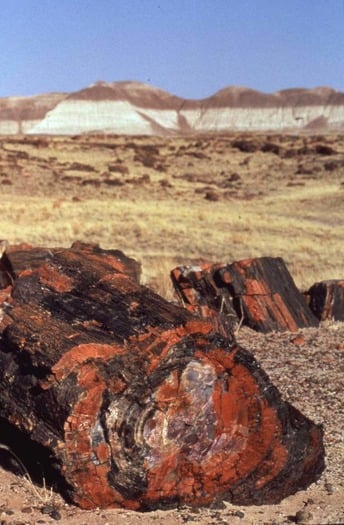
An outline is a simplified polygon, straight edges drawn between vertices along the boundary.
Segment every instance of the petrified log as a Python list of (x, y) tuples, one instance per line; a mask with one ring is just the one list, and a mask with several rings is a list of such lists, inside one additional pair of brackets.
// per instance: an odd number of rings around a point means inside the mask
[(203, 318), (212, 320), (214, 327), (225, 336), (231, 336), (234, 330), (237, 320), (237, 315), (233, 307), (233, 299), (228, 290), (223, 287), (219, 290), (214, 281), (213, 275), (221, 268), (223, 268), (224, 264), (215, 264), (208, 262), (203, 262), (196, 266), (180, 266), (172, 270), (170, 274), (174, 288), (182, 303), (185, 308), (192, 312), (197, 313)]
[[(196, 317), (185, 309), (170, 303), (116, 269), (112, 252), (76, 245), (70, 249), (51, 249), (48, 258), (34, 249), (34, 258), (42, 263), (16, 273), (12, 283), (2, 290), (2, 307), (0, 314), (0, 426), (13, 436), (20, 435), (26, 445), (18, 450), (14, 436), (11, 444), (25, 465), (27, 456), (37, 453), (37, 445), (41, 446), (40, 460), (45, 457), (63, 481), (64, 493), (74, 502), (84, 508), (120, 506), (132, 509), (164, 508), (184, 503), (192, 505), (209, 504), (219, 496), (235, 503), (250, 504), (274, 503), (315, 481), (324, 468), (322, 429), (284, 401), (250, 353), (239, 347), (233, 339), (223, 337), (214, 330), (212, 323)], [(10, 257), (18, 269), (20, 255), (10, 249)], [(26, 250), (26, 261), (30, 260), (30, 250)]]
[(314, 284), (306, 293), (306, 299), (314, 315), (321, 321), (330, 319), (338, 321), (344, 321), (344, 280), (326, 280)]
[[(34, 247), (29, 244), (24, 243), (7, 247), (3, 255), (3, 267), (0, 266), (4, 273), (9, 273), (13, 276), (19, 275), (24, 270), (32, 270), (51, 260), (57, 252), (65, 250), (61, 248), (50, 248)], [(107, 265), (111, 265), (114, 271), (126, 274), (138, 283), (140, 282), (141, 272), (141, 264), (134, 259), (126, 255), (120, 250), (107, 250), (101, 249), (98, 245), (77, 241), (72, 244), (72, 249), (75, 253), (79, 252), (83, 255), (87, 255), (90, 260), (94, 259), (98, 263), (105, 259)]]
[(237, 317), (237, 322), (241, 321), (255, 330), (265, 332), (274, 331), (296, 331), (300, 328), (318, 325), (318, 321), (308, 306), (304, 297), (297, 288), (282, 258), (263, 257), (254, 259), (246, 259), (226, 265), (217, 264), (212, 267), (201, 268), (197, 271), (192, 267), (179, 267), (171, 271), (172, 281), (178, 294), (182, 297), (184, 303), (207, 305), (213, 311), (215, 310), (232, 319), (234, 310)]

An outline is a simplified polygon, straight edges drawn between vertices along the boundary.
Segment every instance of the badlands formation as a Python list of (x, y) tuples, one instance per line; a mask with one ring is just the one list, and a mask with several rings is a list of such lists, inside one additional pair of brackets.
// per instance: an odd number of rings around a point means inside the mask
[(70, 94), (60, 93), (45, 94), (28, 97), (16, 97), (0, 98), (0, 134), (52, 134), (69, 135), (85, 133), (108, 133), (138, 135), (172, 135), (181, 133), (238, 131), (297, 130), (321, 130), (344, 129), (344, 94), (325, 87), (310, 89), (289, 89), (267, 94), (243, 87), (226, 87), (208, 98), (197, 100), (184, 99), (143, 83), (128, 81), (110, 83), (98, 82), (84, 89)]

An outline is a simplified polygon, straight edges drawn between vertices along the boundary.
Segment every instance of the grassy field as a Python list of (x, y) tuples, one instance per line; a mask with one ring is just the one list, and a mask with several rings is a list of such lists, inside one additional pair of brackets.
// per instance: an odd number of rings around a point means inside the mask
[(318, 280), (344, 277), (343, 247), (344, 231), (344, 136), (282, 135), (231, 135), (216, 136), (160, 138), (154, 137), (4, 137), (0, 138), (1, 236), (11, 243), (25, 242), (49, 246), (68, 246), (76, 239), (100, 244), (104, 248), (117, 248), (141, 261), (143, 268), (143, 281), (155, 287), (166, 296), (170, 293), (168, 273), (176, 264), (190, 264), (202, 259), (227, 262), (249, 257), (270, 256), (283, 256), (299, 288), (306, 288)]

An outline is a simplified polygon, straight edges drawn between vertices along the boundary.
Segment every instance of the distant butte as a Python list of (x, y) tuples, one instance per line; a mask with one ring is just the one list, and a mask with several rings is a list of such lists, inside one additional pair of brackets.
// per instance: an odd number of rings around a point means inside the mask
[(122, 81), (109, 83), (100, 81), (73, 93), (54, 93), (23, 97), (0, 98), (0, 134), (54, 134), (69, 135), (87, 133), (108, 133), (138, 135), (172, 135), (183, 133), (239, 131), (296, 130), (310, 129), (321, 130), (344, 129), (344, 94), (328, 87), (319, 87), (312, 89), (292, 88), (268, 94), (244, 87), (229, 86), (207, 98), (196, 100), (180, 98), (158, 88), (143, 83), (131, 81)]

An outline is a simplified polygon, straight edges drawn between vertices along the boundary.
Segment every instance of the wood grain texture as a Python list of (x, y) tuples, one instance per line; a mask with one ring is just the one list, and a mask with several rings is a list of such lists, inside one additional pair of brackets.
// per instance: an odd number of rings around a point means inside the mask
[[(222, 264), (206, 265), (202, 267), (178, 267), (171, 271), (172, 280), (177, 293), (187, 308), (195, 309), (207, 317), (220, 315), (220, 319), (225, 319), (230, 330), (237, 324), (241, 322), (258, 331), (267, 332), (275, 330), (280, 331), (296, 331), (300, 328), (318, 325), (318, 320), (308, 306), (304, 297), (297, 288), (282, 258), (263, 257), (259, 258), (241, 260), (228, 265)], [(206, 308), (210, 309), (210, 314), (206, 312)]]

